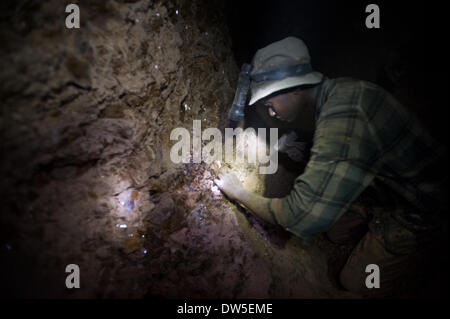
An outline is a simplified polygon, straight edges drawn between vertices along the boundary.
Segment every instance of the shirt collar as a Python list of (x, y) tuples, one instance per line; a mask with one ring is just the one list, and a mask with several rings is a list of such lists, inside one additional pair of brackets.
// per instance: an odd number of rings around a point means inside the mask
[(324, 77), (323, 81), (316, 87), (315, 98), (316, 98), (315, 113), (315, 121), (317, 121), (319, 117), (322, 107), (326, 100), (325, 83), (326, 82), (328, 82), (329, 78)]

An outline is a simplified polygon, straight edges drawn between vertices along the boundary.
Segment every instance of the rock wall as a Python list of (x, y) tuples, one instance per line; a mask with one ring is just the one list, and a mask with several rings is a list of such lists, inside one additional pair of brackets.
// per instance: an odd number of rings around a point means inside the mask
[[(202, 127), (220, 127), (233, 96), (238, 70), (232, 57), (231, 46), (222, 14), (223, 3), (218, 1), (79, 1), (81, 24), (80, 29), (67, 29), (64, 24), (66, 16), (64, 2), (54, 1), (19, 1), (2, 5), (0, 69), (1, 123), (1, 177), (2, 205), (0, 238), (1, 242), (2, 294), (10, 296), (79, 298), (90, 297), (303, 297), (328, 296), (336, 292), (326, 279), (326, 264), (322, 252), (314, 246), (306, 248), (296, 239), (288, 237), (281, 246), (268, 240), (268, 231), (212, 190), (212, 179), (222, 168), (217, 164), (173, 164), (169, 158), (171, 130), (176, 127), (191, 128), (193, 119), (202, 120)], [(81, 275), (81, 289), (67, 289), (65, 285), (67, 264), (79, 264)]]

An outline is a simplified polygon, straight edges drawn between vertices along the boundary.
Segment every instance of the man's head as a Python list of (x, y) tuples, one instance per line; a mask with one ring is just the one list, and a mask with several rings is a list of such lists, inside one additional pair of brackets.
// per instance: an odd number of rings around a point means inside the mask
[(250, 73), (251, 83), (251, 99), (249, 104), (251, 105), (259, 101), (268, 107), (269, 115), (285, 121), (291, 122), (301, 117), (301, 113), (309, 111), (314, 104), (314, 87), (322, 81), (323, 75), (312, 70), (309, 53), (307, 48), (303, 41), (294, 37), (289, 37), (271, 44), (257, 51), (252, 62), (252, 72)]

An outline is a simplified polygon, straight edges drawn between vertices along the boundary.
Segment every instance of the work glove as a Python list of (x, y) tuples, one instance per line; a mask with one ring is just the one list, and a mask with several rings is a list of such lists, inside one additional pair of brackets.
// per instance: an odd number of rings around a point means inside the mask
[(297, 137), (296, 133), (292, 130), (289, 134), (285, 134), (280, 138), (275, 146), (275, 150), (279, 152), (286, 153), (290, 159), (294, 161), (299, 162), (305, 161), (307, 142), (302, 142), (296, 141)]

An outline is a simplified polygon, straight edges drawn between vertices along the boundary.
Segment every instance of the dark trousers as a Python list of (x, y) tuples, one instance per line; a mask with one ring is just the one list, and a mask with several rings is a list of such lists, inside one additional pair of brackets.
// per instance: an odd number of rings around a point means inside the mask
[[(387, 209), (368, 207), (360, 203), (355, 203), (350, 208), (333, 226), (327, 233), (328, 239), (337, 244), (346, 244), (354, 247), (346, 263), (340, 273), (339, 278), (341, 285), (347, 290), (368, 297), (383, 297), (408, 295), (418, 285), (418, 279), (423, 268), (424, 249), (418, 249), (416, 243), (414, 234), (405, 229), (394, 220)], [(366, 266), (375, 263), (379, 268), (380, 288), (367, 288), (366, 279), (371, 272), (366, 272)]]

